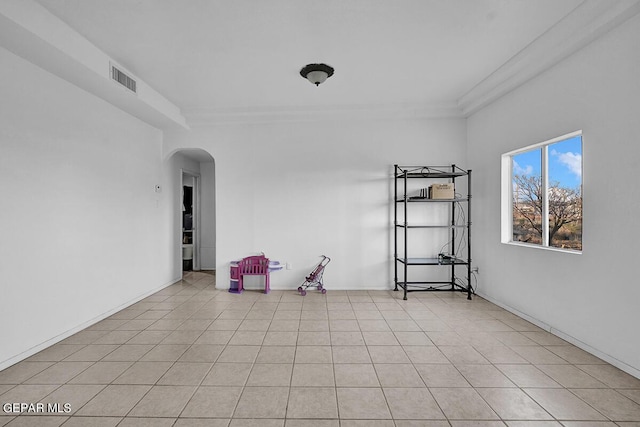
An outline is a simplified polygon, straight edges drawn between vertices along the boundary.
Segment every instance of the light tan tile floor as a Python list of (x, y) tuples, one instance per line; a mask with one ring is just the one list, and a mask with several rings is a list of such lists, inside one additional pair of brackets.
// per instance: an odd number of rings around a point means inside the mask
[[(310, 291), (304, 298), (295, 291), (273, 291), (267, 295), (255, 290), (238, 295), (215, 289), (215, 276), (204, 273), (188, 273), (183, 280), (42, 351), (0, 373), (0, 403), (60, 404), (59, 413), (0, 412), (0, 426), (46, 426), (303, 427), (562, 427), (636, 427), (640, 425), (640, 380), (478, 297), (469, 302), (461, 293), (414, 293), (404, 302), (399, 291), (329, 291), (326, 295)], [(70, 404), (70, 411), (65, 413), (63, 404)]]

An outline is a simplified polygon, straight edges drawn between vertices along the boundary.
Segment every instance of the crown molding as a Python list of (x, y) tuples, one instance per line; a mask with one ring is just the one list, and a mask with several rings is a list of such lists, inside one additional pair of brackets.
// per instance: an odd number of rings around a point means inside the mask
[(640, 12), (640, 0), (585, 0), (570, 13), (491, 74), (459, 99), (458, 105), (465, 118), (469, 116), (552, 67), (609, 31)]
[(310, 122), (344, 120), (392, 120), (415, 119), (452, 118), (463, 118), (462, 112), (455, 103), (434, 105), (420, 104), (391, 104), (369, 105), (344, 105), (283, 107), (240, 108), (182, 109), (190, 127), (217, 125), (253, 124), (264, 123), (277, 123)]

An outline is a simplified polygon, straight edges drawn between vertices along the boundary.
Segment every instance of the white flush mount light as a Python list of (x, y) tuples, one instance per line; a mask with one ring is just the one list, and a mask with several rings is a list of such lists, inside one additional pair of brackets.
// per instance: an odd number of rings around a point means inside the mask
[(334, 68), (328, 65), (324, 64), (308, 64), (299, 71), (301, 76), (317, 86), (325, 81), (327, 78), (332, 76), (334, 72)]

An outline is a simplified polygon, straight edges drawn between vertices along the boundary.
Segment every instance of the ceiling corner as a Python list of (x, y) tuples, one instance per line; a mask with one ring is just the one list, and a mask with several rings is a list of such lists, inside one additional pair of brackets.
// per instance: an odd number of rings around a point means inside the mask
[(466, 118), (542, 73), (640, 12), (640, 0), (585, 0), (577, 7), (543, 34), (502, 65), (458, 100), (458, 106)]
[(132, 93), (114, 82), (110, 76), (110, 64), (116, 62), (88, 40), (42, 6), (31, 0), (8, 0), (0, 2), (0, 45), (37, 66), (110, 103), (116, 107), (159, 129), (166, 129), (174, 127), (189, 128), (178, 107), (137, 77), (137, 93)]

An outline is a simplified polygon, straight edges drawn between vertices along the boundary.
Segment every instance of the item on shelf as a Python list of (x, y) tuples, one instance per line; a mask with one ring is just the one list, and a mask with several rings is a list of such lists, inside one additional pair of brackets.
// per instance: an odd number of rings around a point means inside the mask
[(455, 255), (450, 255), (441, 253), (439, 254), (438, 255), (438, 260), (439, 264), (449, 264), (455, 262), (456, 259)]
[(454, 191), (455, 193), (454, 183), (440, 183), (429, 186), (429, 198), (435, 200), (454, 199)]

